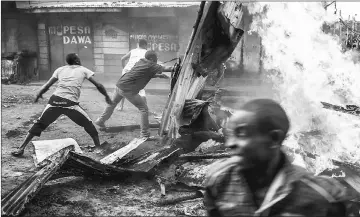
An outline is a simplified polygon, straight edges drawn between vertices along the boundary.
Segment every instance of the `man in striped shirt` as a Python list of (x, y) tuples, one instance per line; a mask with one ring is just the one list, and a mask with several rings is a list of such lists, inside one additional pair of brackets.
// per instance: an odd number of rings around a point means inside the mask
[(214, 163), (205, 182), (206, 188), (204, 203), (208, 212), (209, 216), (323, 216), (345, 216), (345, 202), (348, 198), (345, 189), (337, 181), (329, 177), (317, 177), (296, 166), (292, 165), (281, 148), (290, 126), (289, 120), (284, 110), (277, 102), (267, 99), (259, 99), (248, 102), (230, 118), (225, 133), (226, 139), (225, 146), (232, 150), (233, 157)]

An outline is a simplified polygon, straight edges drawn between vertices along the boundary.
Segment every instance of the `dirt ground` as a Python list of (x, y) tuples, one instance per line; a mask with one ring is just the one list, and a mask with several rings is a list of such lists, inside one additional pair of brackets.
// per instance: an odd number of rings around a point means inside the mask
[[(142, 178), (127, 179), (122, 181), (116, 180), (92, 179), (84, 177), (68, 177), (56, 180), (49, 181), (27, 205), (21, 216), (41, 216), (60, 215), (83, 216), (91, 215), (102, 216), (142, 216), (147, 215), (158, 216), (201, 215), (205, 215), (202, 199), (198, 199), (167, 206), (158, 206), (155, 202), (160, 199), (160, 186), (153, 180)], [(1, 135), (2, 158), (1, 163), (2, 174), (1, 181), (1, 192), (2, 196), (23, 182), (36, 171), (30, 147), (27, 148), (23, 157), (17, 158), (11, 156), (10, 152), (20, 145), (32, 123), (41, 113), (54, 88), (50, 89), (38, 103), (33, 103), (35, 94), (39, 90), (40, 86), (2, 85), (1, 96), (2, 96)], [(86, 155), (95, 158), (94, 153), (89, 153), (85, 147), (92, 143), (91, 139), (82, 128), (78, 126), (66, 117), (61, 117), (44, 131), (40, 138), (37, 137), (33, 140), (42, 140), (68, 138), (75, 139)], [(83, 89), (80, 100), (80, 104), (94, 121), (99, 116), (105, 105), (104, 97), (95, 89)], [(116, 111), (107, 123), (108, 126), (115, 126), (133, 124), (137, 124), (139, 116), (137, 109), (128, 102), (125, 102), (124, 111)], [(112, 133), (99, 132), (101, 142), (106, 141), (111, 144), (116, 144), (119, 148), (125, 145), (133, 138), (139, 136), (139, 130), (130, 132)], [(150, 112), (161, 114), (167, 99), (167, 95), (147, 95)], [(144, 147), (140, 147), (140, 151), (150, 150), (159, 146), (159, 143), (152, 143)], [(154, 115), (150, 115), (150, 122), (155, 123)], [(152, 135), (156, 136), (156, 130), (152, 130)], [(184, 193), (174, 192), (175, 196)]]

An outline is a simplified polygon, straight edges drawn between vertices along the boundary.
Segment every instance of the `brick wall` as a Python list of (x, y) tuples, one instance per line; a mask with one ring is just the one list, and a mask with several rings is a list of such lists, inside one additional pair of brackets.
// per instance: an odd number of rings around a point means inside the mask
[(105, 13), (101, 14), (98, 14), (94, 20), (94, 51), (95, 71), (99, 73), (121, 73), (122, 69), (121, 64), (121, 57), (126, 54), (129, 50), (129, 43), (128, 20), (124, 14), (114, 13)]
[(44, 79), (48, 78), (44, 75), (47, 74), (50, 68), (49, 57), (49, 50), (48, 35), (46, 31), (46, 20), (44, 19), (39, 19), (37, 23), (37, 33), (38, 49), (39, 53), (38, 54), (38, 61), (39, 75), (39, 79)]
[(22, 50), (27, 50), (33, 52), (37, 52), (37, 40), (36, 25), (36, 21), (35, 17), (27, 14), (17, 13), (2, 13), (2, 35), (1, 39), (2, 43), (2, 53), (7, 54), (15, 52), (18, 52)]

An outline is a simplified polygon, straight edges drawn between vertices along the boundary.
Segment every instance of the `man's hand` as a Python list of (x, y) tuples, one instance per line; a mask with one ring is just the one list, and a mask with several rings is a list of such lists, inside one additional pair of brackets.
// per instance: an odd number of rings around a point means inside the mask
[(105, 99), (108, 104), (112, 104), (113, 103), (111, 99), (108, 95), (106, 90), (104, 86), (96, 81), (91, 77), (87, 79), (89, 80), (89, 81), (94, 84), (95, 87), (97, 88), (99, 92), (105, 96)]
[(169, 79), (170, 77), (164, 74), (156, 74), (155, 76), (156, 78), (160, 78)]
[(108, 96), (105, 97), (106, 102), (110, 105), (113, 104), (113, 103), (110, 97)]
[(34, 101), (35, 103), (38, 102), (39, 98), (43, 98), (42, 95), (47, 92), (52, 85), (57, 82), (58, 79), (54, 77), (51, 77), (45, 85), (41, 88), (39, 92), (36, 96), (36, 99)]
[(35, 101), (34, 99), (34, 103), (37, 103), (39, 99), (39, 98), (43, 98), (41, 93), (39, 92), (36, 96)]

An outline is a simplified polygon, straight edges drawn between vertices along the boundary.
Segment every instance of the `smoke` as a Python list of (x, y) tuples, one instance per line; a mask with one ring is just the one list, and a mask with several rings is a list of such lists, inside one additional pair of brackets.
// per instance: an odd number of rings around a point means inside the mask
[[(360, 161), (360, 118), (358, 117), (328, 110), (322, 108), (321, 101), (336, 104), (351, 104), (360, 106), (360, 63), (354, 60), (354, 54), (341, 52), (341, 47), (335, 37), (324, 33), (321, 28), (325, 22), (335, 21), (336, 17), (332, 14), (327, 14), (320, 2), (301, 3), (297, 2), (285, 2), (277, 3), (253, 2), (248, 5), (248, 10), (254, 17), (248, 33), (255, 32), (261, 36), (264, 51), (263, 66), (267, 74), (268, 79), (272, 81), (277, 98), (285, 108), (291, 120), (292, 128), (285, 145), (299, 148), (318, 155), (316, 167), (310, 169), (317, 173), (332, 166), (330, 158), (353, 163)], [(317, 136), (311, 134), (304, 137), (304, 132), (317, 132)]]

